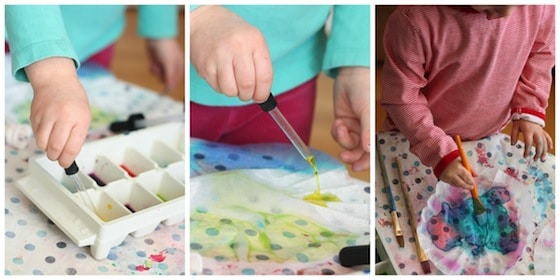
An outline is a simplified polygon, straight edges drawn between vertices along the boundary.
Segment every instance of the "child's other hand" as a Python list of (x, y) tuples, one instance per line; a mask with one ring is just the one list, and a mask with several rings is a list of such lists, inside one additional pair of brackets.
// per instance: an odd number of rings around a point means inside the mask
[(335, 141), (346, 150), (340, 153), (340, 158), (345, 162), (352, 165), (353, 171), (363, 171), (369, 169), (370, 154), (370, 69), (366, 67), (343, 67), (339, 69), (334, 86), (334, 106), (335, 120), (332, 127), (331, 132)]
[(439, 179), (442, 181), (447, 183), (453, 186), (469, 190), (472, 190), (475, 183), (473, 176), (476, 176), (476, 174), (471, 175), (469, 171), (463, 166), (460, 158), (458, 157), (449, 164), (444, 170), (441, 174)]
[(164, 39), (148, 39), (147, 41), (148, 55), (150, 63), (150, 71), (160, 79), (165, 85), (165, 93), (168, 93), (175, 89), (184, 74), (184, 55), (179, 44), (175, 38), (166, 38)]
[(26, 73), (33, 88), (34, 95), (31, 105), (30, 122), (39, 148), (45, 151), (49, 159), (58, 161), (59, 165), (65, 168), (69, 167), (80, 151), (87, 135), (91, 120), (91, 113), (86, 93), (78, 79), (73, 61), (64, 57), (52, 57), (33, 63), (25, 68)]
[(535, 154), (533, 158), (535, 160), (540, 158), (543, 162), (545, 160), (548, 150), (553, 149), (553, 142), (549, 134), (539, 125), (535, 123), (529, 121), (523, 120), (516, 120), (512, 122), (511, 139), (511, 143), (513, 146), (517, 142), (519, 137), (519, 133), (523, 133), (524, 143), (525, 141), (524, 157), (526, 158), (530, 155), (531, 146), (534, 145), (535, 147)]
[(237, 97), (243, 101), (252, 100), (257, 103), (262, 103), (268, 98), (271, 88), (273, 73), (271, 61), (267, 45), (263, 35), (259, 30), (234, 13), (221, 6), (201, 6), (191, 12), (190, 27), (190, 54), (191, 62), (199, 75), (216, 91), (231, 97)]

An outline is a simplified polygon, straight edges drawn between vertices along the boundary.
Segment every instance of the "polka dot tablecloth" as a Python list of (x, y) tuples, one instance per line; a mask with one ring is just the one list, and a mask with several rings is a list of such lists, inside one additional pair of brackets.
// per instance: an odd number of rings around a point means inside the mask
[[(36, 147), (33, 138), (24, 150), (5, 145), (5, 226), (4, 230), (5, 248), (5, 275), (107, 275), (124, 274), (147, 275), (174, 275), (185, 274), (185, 226), (184, 221), (171, 226), (159, 225), (154, 232), (142, 237), (136, 238), (129, 236), (119, 245), (111, 249), (106, 259), (96, 261), (90, 254), (89, 247), (78, 247), (22, 193), (16, 188), (16, 181), (28, 174), (28, 158), (43, 153)], [(110, 135), (105, 128), (113, 120), (125, 120), (129, 114), (140, 112), (156, 116), (181, 113), (184, 105), (144, 89), (116, 79), (107, 73), (96, 68), (85, 65), (80, 75), (93, 108), (106, 108), (106, 111), (94, 112), (94, 119), (98, 118), (87, 141), (94, 141), (99, 138)], [(6, 117), (19, 122), (20, 111), (14, 111), (28, 106), (32, 93), (28, 84), (15, 82), (6, 76)]]
[[(384, 132), (378, 134), (376, 140), (379, 145), (385, 166), (387, 170), (389, 182), (396, 204), (399, 221), (403, 231), (405, 244), (403, 248), (399, 247), (395, 235), (393, 222), (389, 210), (389, 201), (386, 188), (383, 183), (378, 161), (376, 163), (375, 229), (384, 249), (388, 254), (389, 259), (396, 273), (404, 275), (424, 274), (418, 258), (414, 239), (410, 225), (410, 218), (406, 209), (404, 195), (408, 195), (411, 207), (416, 215), (417, 224), (421, 225), (421, 213), (426, 208), (429, 198), (436, 193), (438, 182), (431, 169), (421, 164), (418, 158), (409, 151), (409, 142), (403, 135), (397, 132)], [(537, 259), (544, 258), (535, 256), (535, 246), (544, 242), (538, 238), (555, 217), (555, 204), (554, 183), (555, 165), (554, 156), (549, 154), (544, 162), (523, 159), (524, 145), (520, 142), (512, 146), (508, 135), (500, 134), (496, 135), (476, 141), (462, 142), (472, 168), (479, 174), (489, 170), (504, 174), (525, 187), (529, 194), (536, 214), (535, 226), (533, 231), (529, 233), (528, 241), (512, 269), (507, 270), (505, 274), (514, 274), (531, 275), (538, 274), (535, 268)], [(431, 259), (430, 261), (431, 274), (443, 274)], [(553, 249), (541, 250), (542, 246), (538, 246), (541, 253), (554, 257)], [(396, 159), (401, 163), (401, 176), (399, 176)], [(403, 193), (401, 183), (401, 177), (404, 182), (407, 193)], [(457, 274), (470, 274), (467, 270)]]
[(365, 274), (369, 273), (369, 268), (359, 267), (347, 268), (340, 265), (338, 254), (342, 247), (369, 244), (370, 239), (369, 184), (349, 177), (344, 166), (326, 154), (315, 150), (314, 154), (320, 174), (321, 192), (336, 195), (341, 201), (327, 203), (327, 207), (316, 205), (301, 199), (306, 195), (312, 193), (316, 187), (312, 169), (290, 144), (259, 144), (238, 146), (204, 141), (199, 139), (191, 139), (190, 158), (191, 179), (190, 184), (190, 252), (197, 255), (200, 262), (195, 265), (198, 269), (191, 267), (191, 273), (198, 275), (298, 275)]

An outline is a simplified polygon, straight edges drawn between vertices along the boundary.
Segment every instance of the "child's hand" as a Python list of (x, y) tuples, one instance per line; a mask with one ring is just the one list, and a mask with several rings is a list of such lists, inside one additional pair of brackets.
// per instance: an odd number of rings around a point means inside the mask
[(220, 6), (201, 6), (191, 12), (190, 27), (190, 56), (192, 64), (200, 76), (216, 91), (231, 97), (238, 97), (243, 101), (252, 100), (257, 103), (262, 103), (268, 98), (272, 83), (273, 73), (271, 61), (265, 39), (260, 31), (232, 12)]
[(65, 168), (69, 167), (80, 151), (87, 135), (91, 119), (91, 113), (86, 93), (78, 79), (73, 61), (64, 57), (52, 57), (33, 63), (25, 68), (26, 73), (33, 88), (34, 95), (31, 105), (31, 112), (30, 119), (32, 128), (36, 138), (37, 147), (45, 151), (49, 159), (58, 161), (59, 165)]
[(340, 158), (345, 162), (352, 165), (353, 171), (363, 171), (369, 169), (370, 152), (370, 69), (365, 67), (343, 67), (339, 69), (334, 86), (334, 107), (335, 119), (331, 131), (332, 136), (338, 144), (346, 150), (340, 154)]
[(526, 158), (530, 155), (531, 146), (534, 145), (535, 147), (535, 154), (533, 159), (536, 160), (540, 158), (543, 162), (545, 160), (548, 150), (553, 149), (553, 143), (551, 138), (549, 134), (539, 125), (535, 123), (529, 121), (523, 120), (516, 120), (512, 122), (511, 141), (512, 146), (518, 141), (519, 133), (523, 133), (524, 143), (525, 141), (524, 157)]
[(439, 179), (442, 181), (447, 183), (453, 186), (469, 190), (472, 190), (475, 183), (473, 176), (477, 176), (475, 172), (472, 176), (470, 173), (462, 164), (460, 157), (458, 157), (449, 164), (444, 170), (441, 174)]
[(150, 63), (150, 71), (160, 79), (165, 85), (165, 92), (168, 93), (175, 89), (175, 88), (183, 76), (184, 72), (184, 55), (179, 44), (175, 38), (166, 38), (164, 39), (148, 39), (147, 41), (148, 55)]

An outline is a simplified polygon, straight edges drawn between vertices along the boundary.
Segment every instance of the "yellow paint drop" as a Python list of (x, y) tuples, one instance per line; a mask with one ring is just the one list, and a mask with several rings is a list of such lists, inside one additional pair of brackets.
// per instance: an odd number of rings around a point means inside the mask
[(314, 204), (326, 207), (327, 203), (325, 202), (341, 201), (338, 197), (332, 194), (321, 194), (319, 177), (317, 168), (316, 163), (313, 156), (309, 156), (307, 159), (308, 163), (309, 162), (313, 169), (316, 181), (316, 190), (311, 194), (304, 197), (304, 200)]
[(112, 204), (108, 203), (110, 204), (107, 204), (107, 208), (110, 210), (112, 210), (113, 207)]

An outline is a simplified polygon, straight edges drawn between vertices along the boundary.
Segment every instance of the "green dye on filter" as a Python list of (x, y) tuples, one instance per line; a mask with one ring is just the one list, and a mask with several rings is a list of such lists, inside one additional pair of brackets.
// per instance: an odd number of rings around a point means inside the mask
[(168, 201), (166, 200), (168, 199), (166, 199), (160, 194), (156, 194), (157, 197), (164, 202)]

